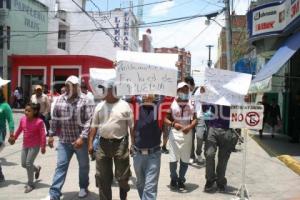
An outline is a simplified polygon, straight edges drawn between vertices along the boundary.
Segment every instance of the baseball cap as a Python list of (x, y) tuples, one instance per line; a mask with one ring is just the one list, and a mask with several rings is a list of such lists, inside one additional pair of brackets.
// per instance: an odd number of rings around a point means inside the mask
[(41, 85), (36, 85), (35, 88), (35, 90), (40, 90), (38, 89), (42, 90), (43, 89)]
[(79, 79), (79, 78), (73, 75), (71, 76), (69, 76), (65, 82), (65, 83), (69, 82), (73, 84), (80, 84)]
[(189, 87), (189, 85), (185, 82), (181, 82), (179, 83), (178, 84), (177, 89), (178, 89), (182, 88), (186, 86)]

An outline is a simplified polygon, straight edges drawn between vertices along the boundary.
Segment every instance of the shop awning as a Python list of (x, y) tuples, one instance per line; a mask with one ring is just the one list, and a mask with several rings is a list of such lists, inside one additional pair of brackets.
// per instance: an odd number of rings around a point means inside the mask
[(253, 84), (264, 80), (270, 77), (274, 74), (278, 72), (283, 65), (289, 60), (300, 47), (300, 32), (298, 32), (289, 37), (285, 43), (279, 48), (267, 64), (264, 66), (262, 68), (257, 74), (255, 78), (252, 81)]

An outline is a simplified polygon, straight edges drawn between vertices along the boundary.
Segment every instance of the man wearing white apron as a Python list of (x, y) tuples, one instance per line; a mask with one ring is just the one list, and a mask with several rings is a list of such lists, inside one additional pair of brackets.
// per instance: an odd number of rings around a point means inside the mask
[[(170, 149), (170, 171), (171, 181), (170, 185), (171, 189), (185, 189), (185, 175), (187, 171), (190, 157), (192, 142), (192, 131), (196, 124), (197, 123), (195, 111), (189, 99), (189, 88), (188, 84), (184, 82), (180, 82), (178, 85), (177, 90), (178, 97), (174, 100), (168, 113), (165, 119), (165, 124), (172, 127), (171, 128), (169, 139)], [(179, 176), (177, 173), (177, 162), (180, 161)]]

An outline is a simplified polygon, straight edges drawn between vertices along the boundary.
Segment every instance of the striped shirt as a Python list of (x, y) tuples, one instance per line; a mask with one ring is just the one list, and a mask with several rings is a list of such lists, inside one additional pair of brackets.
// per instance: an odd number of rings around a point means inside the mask
[(71, 101), (69, 100), (67, 95), (63, 94), (58, 97), (54, 106), (52, 114), (52, 119), (50, 125), (50, 136), (57, 135), (59, 136), (60, 142), (65, 143), (72, 143), (76, 141), (76, 139), (80, 137), (87, 138), (89, 133), (91, 119), (93, 114), (93, 106), (89, 104), (89, 100), (85, 96), (81, 94), (76, 98)]

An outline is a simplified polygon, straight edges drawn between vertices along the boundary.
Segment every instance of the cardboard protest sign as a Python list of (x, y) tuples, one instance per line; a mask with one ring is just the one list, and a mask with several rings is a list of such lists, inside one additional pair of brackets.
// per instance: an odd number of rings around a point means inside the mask
[(129, 95), (155, 94), (161, 95), (172, 96), (176, 96), (177, 88), (177, 68), (169, 68), (158, 66), (146, 64), (137, 63), (125, 61), (118, 62), (116, 79), (117, 93), (118, 96)]
[(246, 128), (250, 129), (261, 130), (263, 126), (263, 115), (264, 107), (261, 105), (247, 105), (245, 106), (231, 106), (230, 111), (230, 128)]
[(116, 59), (118, 62), (121, 61), (127, 61), (152, 65), (165, 67), (172, 68), (176, 68), (176, 63), (178, 60), (178, 54), (160, 53), (147, 53), (141, 52), (123, 51), (117, 51), (117, 54)]
[(108, 69), (94, 68), (90, 68), (90, 85), (95, 97), (100, 97), (104, 95), (104, 90), (102, 86), (106, 87), (107, 81), (108, 81), (115, 78), (116, 76), (116, 70), (114, 69)]
[[(205, 68), (203, 85), (205, 88), (205, 93), (197, 97), (202, 101), (208, 103), (230, 106), (231, 105), (240, 105), (244, 103), (244, 97), (247, 93), (251, 82), (252, 75), (243, 73), (239, 73), (230, 71), (211, 68)], [(200, 92), (196, 92), (196, 94), (200, 94)]]

